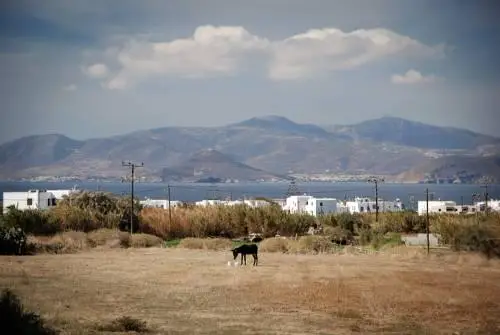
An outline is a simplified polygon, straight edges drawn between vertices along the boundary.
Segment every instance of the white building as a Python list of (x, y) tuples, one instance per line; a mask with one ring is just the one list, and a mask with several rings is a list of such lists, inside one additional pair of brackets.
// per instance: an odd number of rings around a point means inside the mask
[[(357, 197), (352, 201), (346, 201), (345, 205), (350, 213), (367, 213), (376, 212), (376, 207), (377, 202), (373, 199), (366, 197)], [(380, 199), (378, 201), (378, 208), (379, 212), (395, 212), (403, 210), (403, 206), (402, 202), (398, 199), (394, 201), (388, 201)]]
[(253, 208), (269, 206), (271, 204), (267, 201), (263, 200), (249, 199), (245, 199), (244, 202), (244, 204), (248, 206)]
[(244, 200), (202, 200), (195, 203), (198, 206), (210, 206), (221, 205), (230, 206), (245, 205), (254, 208), (268, 206), (271, 204), (267, 201), (263, 200), (250, 199), (246, 199)]
[(57, 200), (59, 200), (63, 199), (64, 196), (68, 196), (73, 193), (79, 192), (79, 191), (76, 186), (71, 189), (60, 189), (50, 190), (46, 190), (46, 192), (51, 193), (52, 193)]
[(291, 196), (286, 199), (286, 204), (282, 207), (284, 211), (286, 211), (290, 213), (305, 213), (306, 211), (306, 206), (309, 200), (313, 198), (312, 196), (303, 195), (301, 196)]
[[(456, 202), (452, 201), (442, 201), (438, 200), (440, 201), (429, 201), (429, 213), (457, 213), (458, 211), (457, 205)], [(418, 207), (417, 211), (419, 215), (425, 215), (427, 212), (427, 201), (418, 201)]]
[[(500, 212), (500, 200), (488, 200), (488, 207), (490, 211)], [(478, 208), (478, 210), (484, 211), (486, 205), (484, 201), (476, 203), (476, 205)]]
[(349, 213), (349, 208), (346, 200), (342, 200), (338, 202), (337, 203), (337, 213)]
[(225, 203), (226, 203), (226, 201), (218, 200), (202, 200), (196, 202), (195, 205), (200, 206), (205, 206), (203, 207), (210, 206), (214, 206), (221, 205)]
[(337, 199), (331, 198), (319, 198), (311, 197), (307, 202), (305, 208), (305, 212), (313, 216), (316, 216), (326, 214), (337, 213)]
[(6, 214), (10, 206), (13, 206), (19, 210), (36, 209), (48, 209), (56, 206), (56, 197), (51, 193), (44, 190), (30, 190), (26, 192), (3, 192), (3, 213)]
[[(143, 207), (148, 208), (157, 208), (168, 209), (169, 207), (169, 201), (165, 199), (149, 199), (149, 198), (145, 200), (141, 200), (140, 203)], [(178, 207), (182, 205), (182, 201), (172, 200), (171, 199), (170, 204), (173, 208)]]

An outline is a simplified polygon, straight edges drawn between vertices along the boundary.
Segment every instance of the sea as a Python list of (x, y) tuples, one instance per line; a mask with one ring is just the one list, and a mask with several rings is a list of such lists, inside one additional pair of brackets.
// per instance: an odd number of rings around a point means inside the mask
[[(140, 199), (167, 199), (169, 188), (171, 200), (179, 200), (185, 202), (192, 202), (207, 199), (238, 199), (262, 197), (269, 198), (285, 198), (290, 188), (290, 184), (266, 182), (258, 183), (222, 183), (218, 184), (196, 183), (176, 183), (168, 184), (135, 182), (134, 187), (134, 196)], [(484, 201), (485, 188), (480, 185), (460, 184), (411, 184), (379, 183), (378, 188), (379, 197), (385, 200), (392, 200), (399, 199), (409, 208), (416, 208), (417, 201), (426, 200), (426, 189), (429, 190), (430, 200), (447, 200), (454, 201), (458, 204), (472, 204), (474, 195), (480, 195), (480, 199)], [(26, 191), (30, 189), (69, 189), (76, 186), (79, 190), (104, 191), (119, 195), (130, 195), (131, 189), (131, 183), (103, 182), (50, 182), (0, 181), (0, 197), (3, 197), (3, 192)], [(340, 199), (349, 199), (359, 196), (375, 197), (375, 187), (373, 183), (353, 182), (297, 182), (295, 186), (291, 191), (318, 197), (330, 197)], [(500, 185), (488, 185), (488, 199), (500, 199)]]

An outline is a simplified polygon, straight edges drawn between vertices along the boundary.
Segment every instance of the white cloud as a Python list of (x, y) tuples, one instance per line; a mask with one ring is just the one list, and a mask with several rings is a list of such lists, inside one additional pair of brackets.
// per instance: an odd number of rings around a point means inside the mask
[[(386, 29), (356, 30), (348, 33), (335, 28), (315, 29), (278, 41), (272, 41), (252, 34), (242, 27), (236, 26), (198, 26), (192, 37), (163, 42), (154, 42), (147, 40), (131, 40), (121, 47), (109, 47), (105, 57), (109, 57), (109, 50), (115, 50), (114, 61), (120, 70), (101, 85), (110, 89), (124, 89), (139, 81), (158, 76), (175, 76), (187, 78), (197, 78), (210, 76), (233, 75), (245, 68), (246, 62), (262, 55), (267, 62), (266, 68), (269, 78), (273, 80), (296, 80), (325, 74), (331, 71), (347, 70), (390, 57), (419, 58), (438, 58), (444, 56), (444, 47), (440, 45), (436, 46), (429, 46), (411, 38)], [(108, 67), (103, 64), (95, 64), (86, 69), (91, 77), (102, 77), (101, 74), (108, 73)]]
[(390, 57), (425, 58), (443, 56), (443, 46), (430, 47), (410, 38), (385, 29), (356, 30), (351, 32), (344, 32), (338, 29), (330, 28), (310, 30), (303, 34), (296, 35), (274, 44), (269, 72), (270, 78), (277, 80), (298, 79), (322, 74), (329, 71), (344, 70), (352, 69), (375, 61)]
[(71, 84), (66, 86), (65, 87), (64, 85), (63, 90), (68, 91), (75, 91), (77, 90), (77, 86), (75, 84)]
[(108, 67), (104, 64), (100, 63), (96, 63), (85, 68), (83, 70), (86, 75), (92, 78), (102, 78), (106, 77), (109, 73), (109, 71)]
[(122, 89), (130, 86), (134, 81), (143, 79), (152, 76), (165, 76), (169, 75), (190, 78), (198, 78), (213, 75), (231, 75), (237, 72), (245, 56), (249, 56), (254, 52), (266, 50), (269, 42), (252, 35), (242, 27), (224, 27), (202, 26), (197, 28), (191, 38), (174, 40), (169, 42), (152, 42), (132, 40), (117, 53), (117, 60), (122, 69), (104, 85), (110, 89)]
[(443, 79), (434, 75), (428, 75), (426, 76), (415, 70), (411, 69), (406, 72), (405, 74), (401, 75), (396, 74), (391, 76), (391, 82), (395, 84), (413, 84), (434, 83)]

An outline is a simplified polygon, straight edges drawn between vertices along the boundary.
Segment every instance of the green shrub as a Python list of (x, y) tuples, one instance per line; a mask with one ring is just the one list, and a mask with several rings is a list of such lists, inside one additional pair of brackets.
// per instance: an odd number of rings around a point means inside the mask
[(402, 232), (407, 233), (422, 233), (426, 232), (426, 228), (427, 224), (425, 216), (420, 216), (416, 214), (412, 213), (405, 213), (403, 223), (404, 224)]
[(458, 251), (469, 251), (480, 252), (489, 258), (496, 257), (500, 257), (500, 235), (497, 228), (490, 227), (486, 225), (463, 225), (465, 226), (456, 227), (450, 244), (453, 250)]
[(22, 255), (26, 253), (27, 241), (27, 237), (23, 230), (19, 227), (9, 227), (2, 225), (0, 227), (0, 254), (5, 255)]
[(60, 230), (57, 224), (49, 214), (50, 213), (39, 210), (26, 210), (22, 211), (15, 208), (9, 208), (8, 212), (2, 217), (3, 226), (10, 227), (20, 227), (26, 234), (45, 235), (51, 235)]

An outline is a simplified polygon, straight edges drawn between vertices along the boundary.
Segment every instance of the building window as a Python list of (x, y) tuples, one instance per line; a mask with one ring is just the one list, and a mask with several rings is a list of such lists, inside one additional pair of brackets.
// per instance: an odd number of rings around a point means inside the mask
[(31, 198), (27, 198), (27, 204), (28, 206), (32, 206), (33, 204), (33, 199)]
[(52, 198), (52, 206), (56, 206), (57, 201), (56, 198)]
[(323, 206), (323, 203), (321, 201), (319, 205), (322, 206)]
[(50, 208), (51, 204), (51, 199), (49, 199), (51, 198), (47, 199), (47, 206), (49, 206)]
[(364, 212), (364, 208), (362, 205), (360, 208), (360, 212)]

